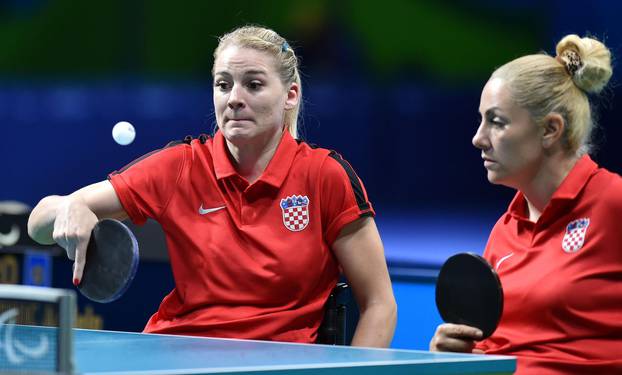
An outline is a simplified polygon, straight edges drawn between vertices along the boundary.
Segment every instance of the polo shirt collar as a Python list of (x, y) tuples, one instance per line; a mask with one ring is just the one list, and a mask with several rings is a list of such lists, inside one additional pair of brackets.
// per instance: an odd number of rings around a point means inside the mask
[(217, 131), (214, 136), (214, 169), (217, 179), (225, 178), (237, 174), (233, 165), (230, 159), (229, 154), (224, 137), (220, 131)]
[(259, 179), (264, 182), (277, 188), (281, 186), (287, 176), (298, 149), (298, 143), (291, 135), (288, 130), (285, 130), (275, 153), (262, 174)]
[[(277, 188), (281, 186), (287, 175), (298, 149), (298, 144), (288, 131), (285, 130), (275, 153), (262, 174), (257, 181), (262, 181)], [(224, 137), (219, 130), (214, 136), (214, 168), (217, 179), (222, 179), (238, 174), (230, 158)]]
[[(549, 207), (552, 201), (571, 200), (575, 199), (587, 183), (589, 178), (597, 169), (598, 165), (586, 154), (579, 159), (554, 193), (549, 203), (545, 208), (545, 212)], [(511, 216), (520, 219), (527, 219), (525, 216), (527, 202), (522, 192), (518, 191), (514, 197), (508, 208), (506, 220)]]

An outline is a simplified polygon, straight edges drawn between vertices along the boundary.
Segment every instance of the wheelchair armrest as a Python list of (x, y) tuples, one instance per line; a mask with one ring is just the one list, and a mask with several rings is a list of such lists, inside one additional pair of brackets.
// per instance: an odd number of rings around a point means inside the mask
[(344, 282), (339, 282), (333, 289), (326, 302), (324, 310), (325, 311), (323, 320), (319, 329), (317, 343), (332, 345), (347, 345), (346, 326), (346, 304), (339, 301), (339, 296), (349, 289), (349, 285)]

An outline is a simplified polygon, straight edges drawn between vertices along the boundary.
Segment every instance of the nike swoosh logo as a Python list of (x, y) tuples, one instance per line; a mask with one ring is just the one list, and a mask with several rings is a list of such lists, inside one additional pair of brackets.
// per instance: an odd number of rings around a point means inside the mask
[(199, 213), (200, 215), (204, 215), (210, 213), (226, 208), (226, 206), (204, 209), (202, 205), (199, 208)]
[(20, 230), (18, 226), (16, 225), (12, 225), (10, 232), (6, 233), (7, 234), (0, 232), (0, 247), (3, 246), (11, 246), (17, 243), (20, 237)]
[(495, 269), (495, 270), (499, 271), (498, 270), (500, 266), (504, 261), (508, 259), (515, 254), (511, 253), (503, 257), (499, 260), (498, 260), (496, 264)]

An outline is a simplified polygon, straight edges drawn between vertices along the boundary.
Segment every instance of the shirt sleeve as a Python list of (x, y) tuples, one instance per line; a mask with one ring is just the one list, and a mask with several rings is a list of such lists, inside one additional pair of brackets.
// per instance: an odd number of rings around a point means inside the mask
[(320, 172), (321, 206), (322, 221), (324, 225), (324, 235), (327, 243), (331, 246), (344, 226), (352, 222), (361, 217), (376, 215), (368, 198), (367, 193), (362, 182), (348, 162), (343, 159), (338, 153), (331, 152), (322, 165)]
[(148, 218), (157, 219), (162, 216), (166, 209), (168, 203), (175, 192), (184, 163), (185, 145), (176, 145), (152, 152), (134, 161), (119, 171), (112, 172), (108, 177), (121, 203), (129, 217), (136, 225), (143, 225)]

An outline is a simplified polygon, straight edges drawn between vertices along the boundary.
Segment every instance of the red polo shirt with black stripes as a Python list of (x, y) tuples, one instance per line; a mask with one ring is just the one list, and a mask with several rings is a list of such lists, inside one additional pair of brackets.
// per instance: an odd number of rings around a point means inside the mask
[(251, 184), (239, 176), (231, 162), (223, 135), (219, 132), (204, 142), (196, 140), (171, 146), (147, 155), (120, 171), (112, 173), (109, 178), (125, 210), (134, 223), (143, 224), (148, 217), (157, 220), (165, 231), (175, 282), (175, 289), (164, 298), (158, 310), (150, 319), (145, 328), (147, 332), (300, 342), (314, 342), (323, 316), (324, 303), (338, 279), (339, 268), (330, 247), (344, 226), (363, 216), (374, 214), (363, 185), (348, 163), (336, 153), (296, 141), (285, 131), (275, 154), (260, 178)]
[(622, 374), (622, 231), (620, 227), (622, 208), (622, 177), (599, 167), (586, 155), (579, 160), (559, 187), (535, 224), (528, 219), (525, 196), (518, 192), (508, 210), (498, 221), (491, 233), (484, 255), (498, 272), (503, 288), (505, 299), (503, 314), (498, 328), (491, 337), (477, 345), (487, 353), (514, 355), (519, 359), (516, 374), (560, 375), (565, 374)]

